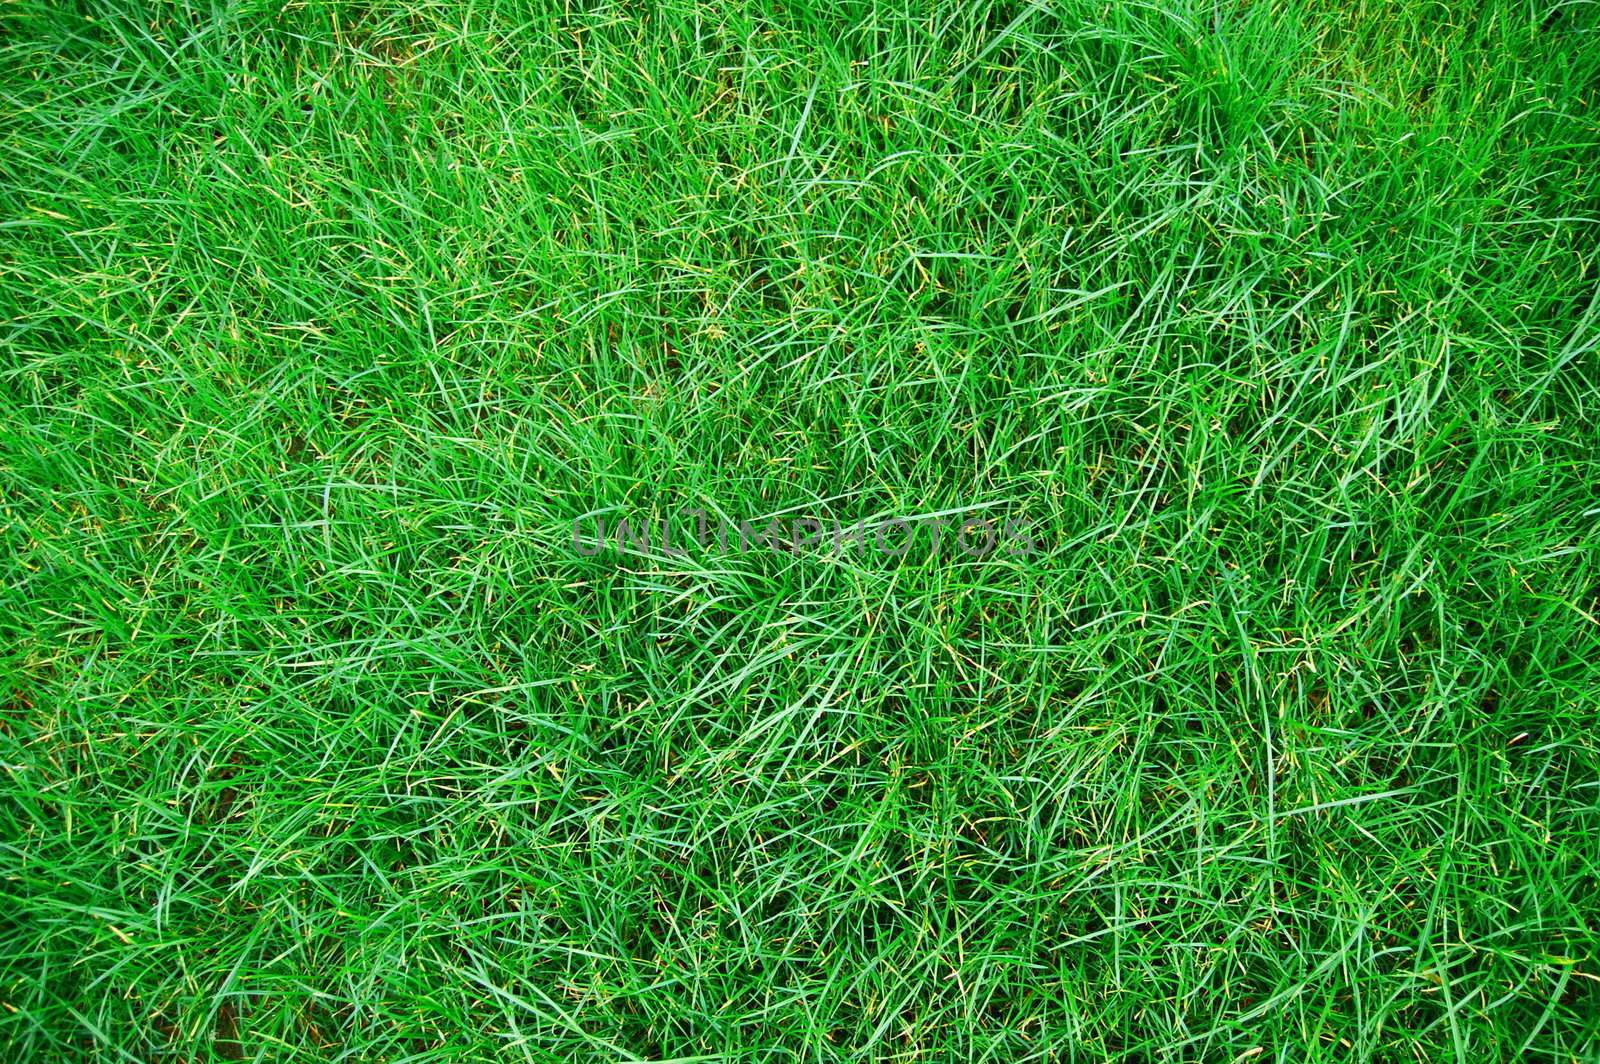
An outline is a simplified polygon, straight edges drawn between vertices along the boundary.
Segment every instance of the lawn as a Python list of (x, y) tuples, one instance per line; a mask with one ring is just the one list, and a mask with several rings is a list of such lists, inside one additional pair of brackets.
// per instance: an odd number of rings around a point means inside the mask
[(0, 1060), (828, 1063), (1600, 1061), (1600, 5), (1590, 0), (816, 0), (528, 3), (524, 0), (14, 0), (0, 5)]

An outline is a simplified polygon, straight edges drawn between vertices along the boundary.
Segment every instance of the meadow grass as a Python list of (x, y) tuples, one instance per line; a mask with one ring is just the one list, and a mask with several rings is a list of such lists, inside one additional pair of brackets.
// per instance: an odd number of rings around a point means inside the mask
[[(1600, 5), (1582, 0), (1173, 0), (622, 2), (15, 0), (0, 6), (0, 1054), (9, 1061), (1433, 1062), (1600, 1061), (1600, 306)], [(572, 549), (579, 515), (669, 516), (694, 506), (741, 520), (800, 510), (842, 521), (969, 509), (1027, 515), (1043, 545), (1034, 556)]]

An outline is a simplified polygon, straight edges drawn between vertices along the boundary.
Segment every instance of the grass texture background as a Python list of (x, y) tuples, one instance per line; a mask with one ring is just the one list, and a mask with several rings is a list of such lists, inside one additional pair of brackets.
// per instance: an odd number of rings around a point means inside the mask
[[(14, 1061), (1299, 1061), (1600, 1060), (1600, 304), (1595, 301), (1600, 193), (1600, 5), (1579, 0), (1147, 0), (534, 3), (475, 0), (11, 3), (0, 12), (0, 1047)], [(847, 520), (979, 506), (1030, 516), (1048, 533), (1034, 558), (572, 551), (578, 514), (666, 515), (694, 505), (746, 519), (798, 508)]]

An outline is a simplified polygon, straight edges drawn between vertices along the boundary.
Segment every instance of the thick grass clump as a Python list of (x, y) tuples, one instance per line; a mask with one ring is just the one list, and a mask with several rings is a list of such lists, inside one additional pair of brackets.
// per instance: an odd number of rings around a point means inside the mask
[[(0, 1053), (14, 1061), (1387, 1062), (1596, 1061), (1600, 1029), (1600, 5), (1579, 0), (1056, 0), (1028, 3), (522, 3), (455, 0), (19, 3), (0, 4)], [(573, 548), (574, 519), (667, 520), (694, 507), (734, 522), (801, 513), (836, 522), (968, 512), (1024, 517), (1041, 536), (1034, 553)]]

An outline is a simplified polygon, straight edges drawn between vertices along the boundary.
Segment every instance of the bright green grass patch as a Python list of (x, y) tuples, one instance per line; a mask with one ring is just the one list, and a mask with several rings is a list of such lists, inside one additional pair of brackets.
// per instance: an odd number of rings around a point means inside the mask
[[(1600, 1047), (1600, 309), (1595, 297), (1600, 197), (1600, 5), (1582, 2), (817, 3), (25, 3), (0, 4), (0, 1037), (6, 1060), (777, 1061), (1592, 1061)], [(799, 508), (843, 521), (984, 506), (1033, 517), (1047, 536), (1034, 558), (572, 551), (572, 519), (596, 512), (662, 517), (692, 506), (747, 519)]]

